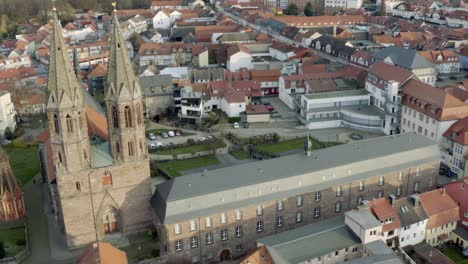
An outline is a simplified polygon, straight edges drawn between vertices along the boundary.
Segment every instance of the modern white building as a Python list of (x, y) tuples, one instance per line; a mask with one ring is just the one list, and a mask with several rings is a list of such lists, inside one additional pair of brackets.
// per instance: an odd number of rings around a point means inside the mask
[(2, 91), (4, 92), (0, 92), (0, 135), (3, 136), (7, 128), (9, 128), (12, 132), (15, 130), (16, 126), (16, 111), (12, 102), (10, 93), (8, 92)]
[(309, 129), (318, 129), (340, 127), (349, 127), (360, 130), (376, 132), (382, 132), (383, 128), (383, 123), (384, 112), (374, 106), (370, 105), (370, 100), (371, 94), (364, 90), (347, 90), (341, 91), (325, 92), (299, 95), (298, 105), (300, 121)]
[(156, 13), (156, 15), (152, 18), (153, 24), (153, 28), (158, 29), (167, 29), (171, 28), (171, 20), (169, 16), (162, 10), (161, 10)]

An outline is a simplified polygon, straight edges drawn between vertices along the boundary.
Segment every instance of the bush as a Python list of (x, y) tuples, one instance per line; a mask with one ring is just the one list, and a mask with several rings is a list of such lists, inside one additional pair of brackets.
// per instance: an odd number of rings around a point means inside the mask
[(5, 139), (9, 140), (13, 139), (14, 134), (13, 133), (9, 127), (8, 126), (5, 130), (5, 131), (4, 135)]
[(230, 123), (240, 122), (240, 117), (229, 117), (228, 120), (229, 124)]
[(19, 148), (27, 148), (35, 146), (37, 146), (37, 143), (33, 141), (31, 142), (27, 142), (22, 139), (22, 138), (18, 138), (14, 140), (13, 140), (10, 146), (8, 147)]
[(23, 239), (19, 239), (15, 241), (15, 244), (18, 246), (24, 246), (26, 244), (26, 240), (22, 238)]

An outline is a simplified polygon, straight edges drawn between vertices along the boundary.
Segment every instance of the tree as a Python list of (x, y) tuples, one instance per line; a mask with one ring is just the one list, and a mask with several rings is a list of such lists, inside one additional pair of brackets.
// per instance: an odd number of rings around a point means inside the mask
[(4, 138), (8, 140), (14, 139), (13, 138), (14, 134), (13, 133), (10, 128), (11, 127), (7, 127), (5, 130), (4, 134)]
[(293, 3), (289, 4), (287, 8), (284, 12), (285, 14), (290, 15), (299, 15), (299, 9), (297, 5)]
[(0, 241), (0, 259), (3, 259), (6, 255), (4, 243), (3, 241)]
[(132, 45), (134, 50), (139, 50), (142, 42), (143, 42), (143, 40), (141, 36), (137, 33), (135, 32), (133, 33), (132, 33), (128, 40)]
[(304, 15), (307, 16), (313, 16), (313, 7), (311, 2), (310, 1), (308, 2), (307, 3), (304, 9)]

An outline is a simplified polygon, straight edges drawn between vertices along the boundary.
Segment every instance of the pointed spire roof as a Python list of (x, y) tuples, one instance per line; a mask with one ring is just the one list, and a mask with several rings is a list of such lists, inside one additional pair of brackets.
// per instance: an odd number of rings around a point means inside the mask
[(13, 172), (10, 165), (8, 156), (4, 149), (0, 147), (0, 199), (6, 199), (17, 196), (15, 194), (21, 193), (21, 189)]
[[(126, 45), (126, 41), (123, 37), (118, 19), (116, 10), (114, 8), (113, 17), (113, 27), (111, 32), (110, 55), (108, 67), (108, 88), (112, 86), (117, 97), (118, 97), (123, 93), (132, 95), (136, 94), (135, 86), (137, 81), (134, 71), (129, 58), (127, 49)], [(124, 91), (125, 88), (128, 91)]]
[(65, 94), (72, 103), (75, 106), (80, 97), (82, 88), (77, 79), (70, 60), (67, 47), (62, 32), (62, 28), (57, 17), (57, 13), (54, 6), (53, 13), (51, 45), (49, 65), (48, 91), (56, 97), (57, 102), (61, 102)]

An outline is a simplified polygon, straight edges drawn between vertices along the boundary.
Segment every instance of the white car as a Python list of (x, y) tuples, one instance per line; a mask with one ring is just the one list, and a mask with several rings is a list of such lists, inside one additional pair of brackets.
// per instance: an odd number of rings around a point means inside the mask
[(156, 138), (156, 136), (152, 133), (151, 132), (148, 136), (149, 139), (151, 140), (155, 140)]
[(201, 137), (200, 136), (199, 141), (205, 141), (207, 139), (205, 137)]
[(233, 126), (235, 129), (239, 129), (240, 127), (239, 123), (237, 122), (236, 121), (233, 125)]
[(174, 131), (168, 131), (167, 133), (169, 137), (174, 137), (175, 135)]
[(161, 147), (163, 146), (163, 143), (161, 142), (156, 142), (156, 147), (160, 148)]
[(148, 144), (148, 149), (152, 149), (151, 150), (158, 148), (157, 147), (155, 143), (152, 143)]

